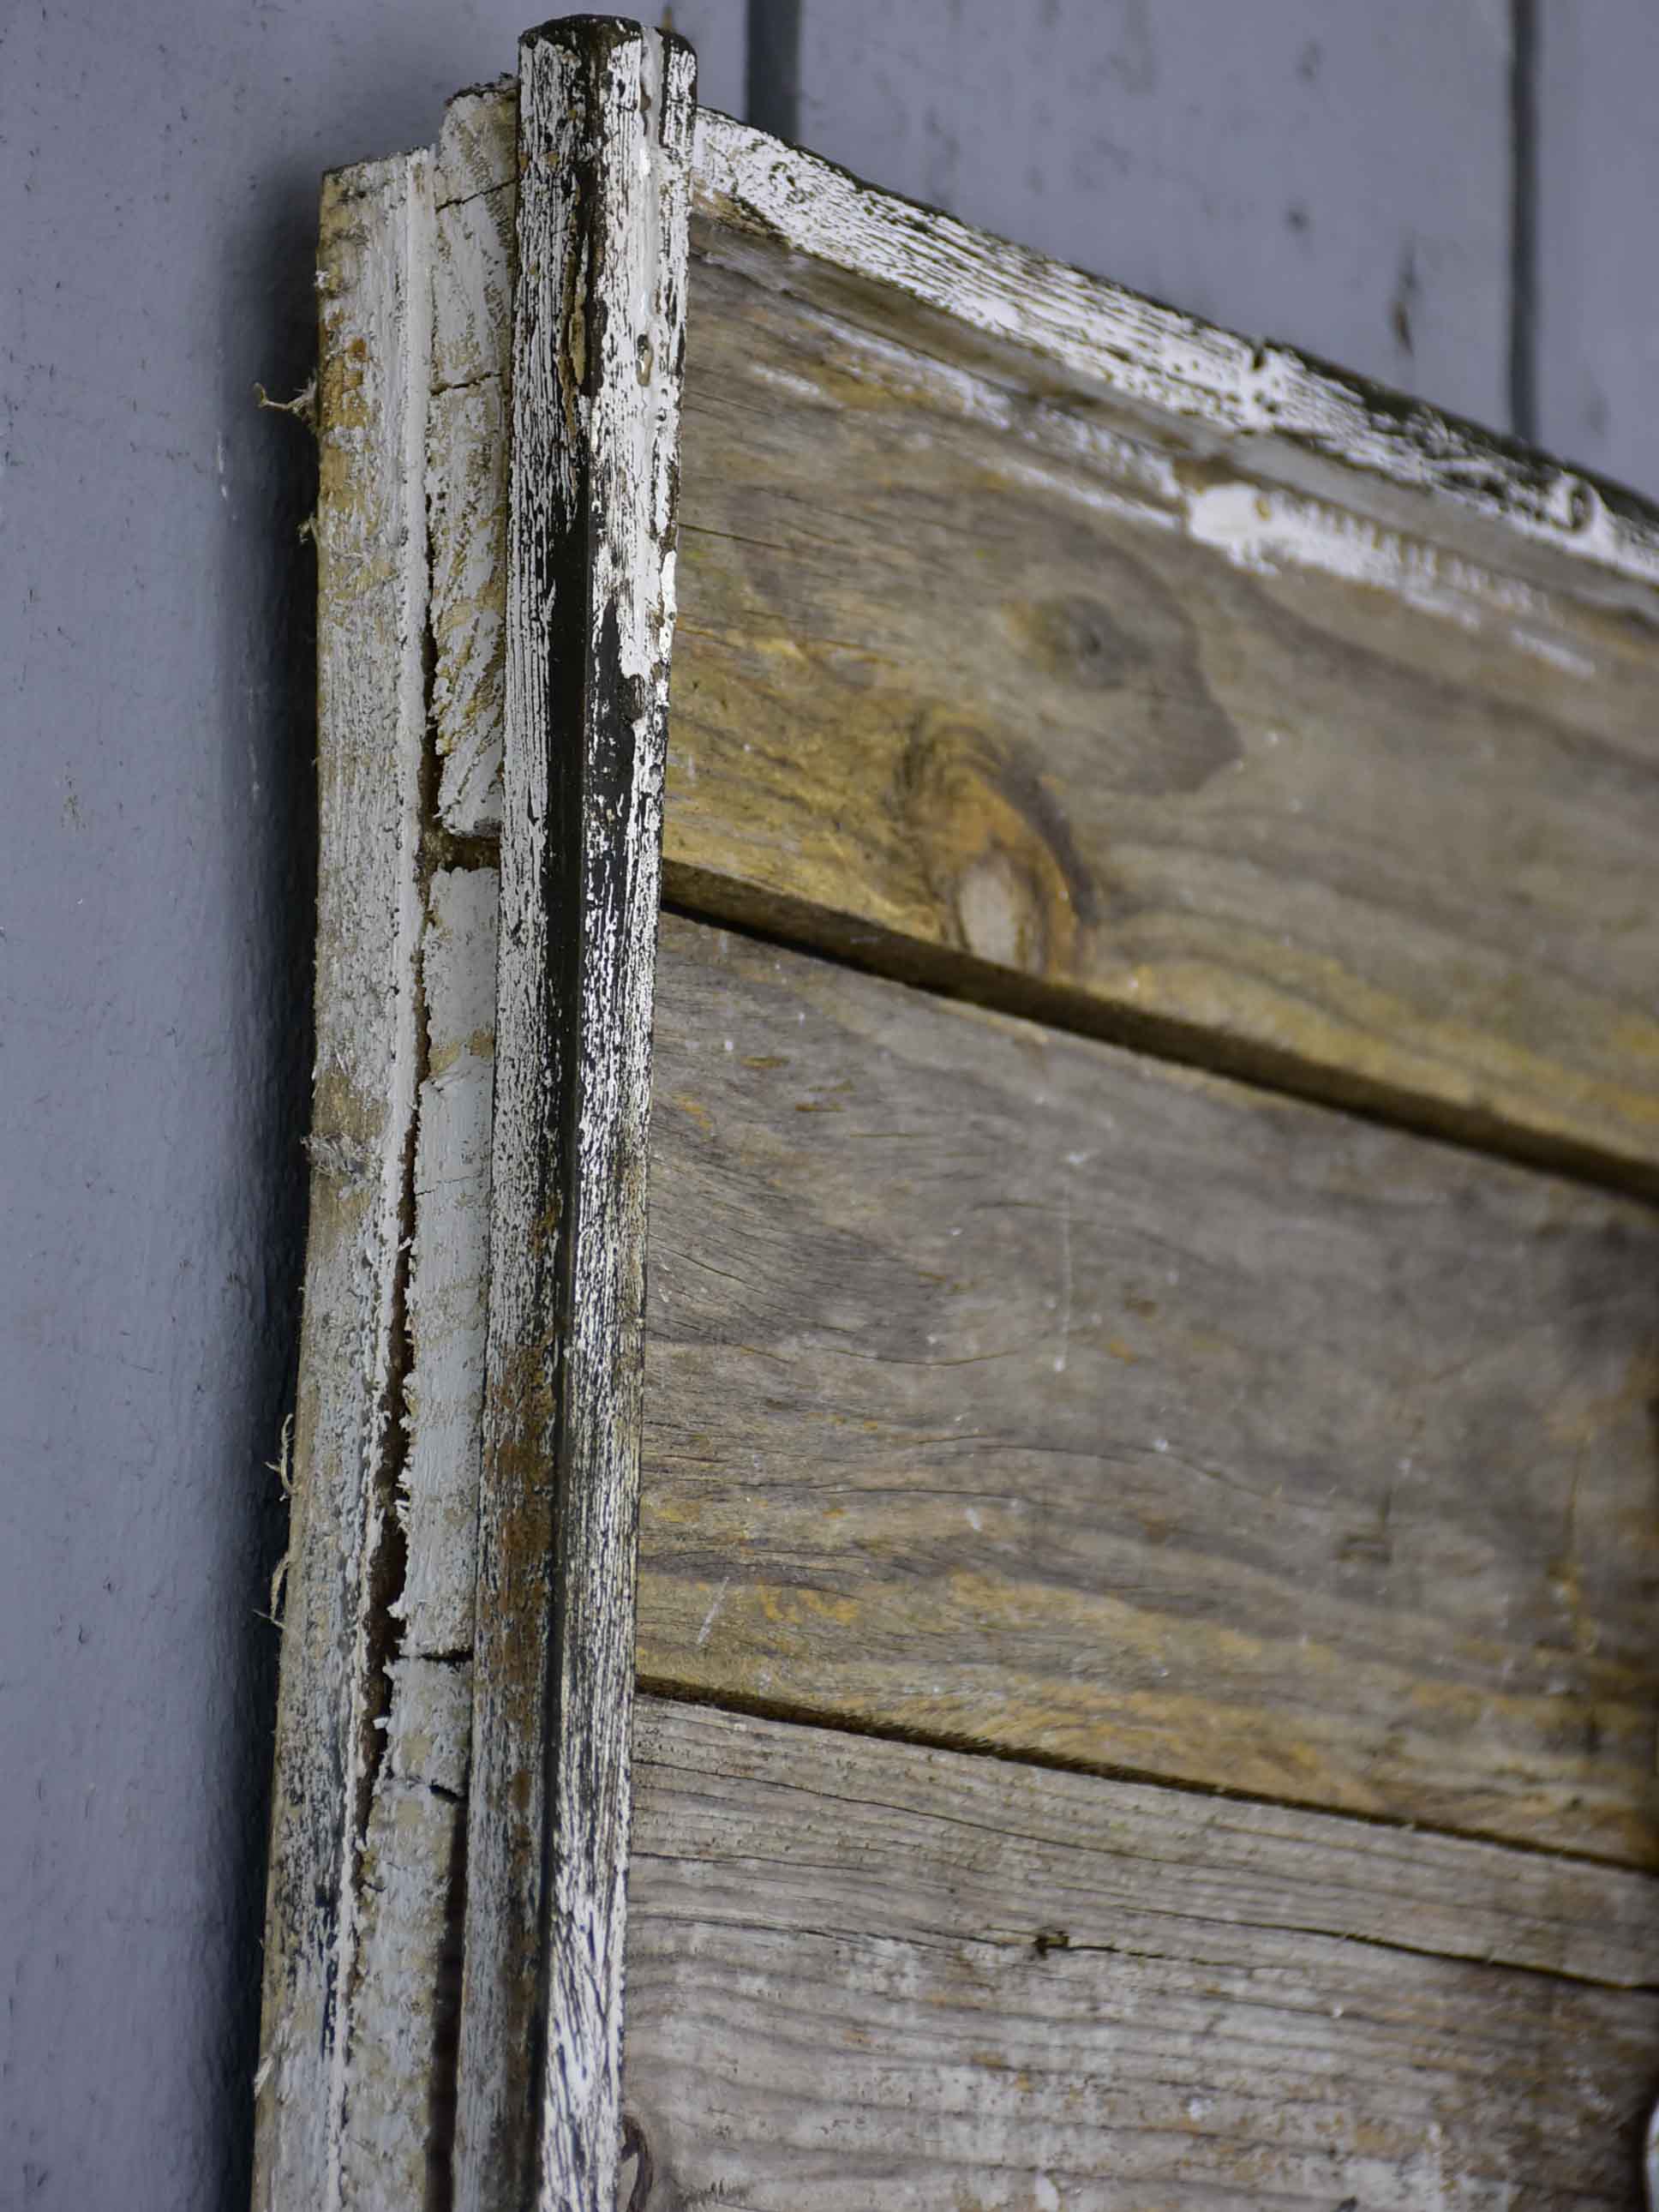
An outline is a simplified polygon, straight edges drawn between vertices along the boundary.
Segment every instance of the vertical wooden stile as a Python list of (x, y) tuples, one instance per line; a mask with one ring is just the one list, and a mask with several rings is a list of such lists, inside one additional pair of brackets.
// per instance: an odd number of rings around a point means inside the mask
[(460, 2212), (608, 2210), (617, 2186), (625, 1861), (628, 1831), (651, 1016), (657, 926), (695, 59), (682, 41), (606, 19), (580, 18), (530, 33), (520, 45), (519, 273), (514, 313), (505, 750), (489, 1318), (455, 2183)]
[(420, 153), (339, 172), (325, 186), (319, 249), (319, 856), (315, 1064), (310, 1201), (268, 1894), (261, 2062), (257, 2079), (254, 2205), (277, 2212), (332, 2212), (343, 2200), (349, 2081), (362, 1927), (362, 1857), (382, 1745), (387, 1657), (382, 1595), (395, 1551), (402, 1297), (418, 1056), (417, 965), (422, 916), (417, 876), (423, 736), (427, 557), (422, 469), (429, 371), (430, 160)]

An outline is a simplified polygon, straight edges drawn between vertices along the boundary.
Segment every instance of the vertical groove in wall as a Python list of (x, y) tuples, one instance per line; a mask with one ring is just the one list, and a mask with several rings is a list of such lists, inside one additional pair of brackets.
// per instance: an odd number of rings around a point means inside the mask
[(777, 137), (795, 142), (799, 137), (801, 0), (748, 0), (746, 121)]
[(1511, 176), (1508, 385), (1511, 428), (1516, 435), (1535, 444), (1539, 437), (1537, 396), (1538, 178), (1538, 0), (1511, 0), (1510, 112)]

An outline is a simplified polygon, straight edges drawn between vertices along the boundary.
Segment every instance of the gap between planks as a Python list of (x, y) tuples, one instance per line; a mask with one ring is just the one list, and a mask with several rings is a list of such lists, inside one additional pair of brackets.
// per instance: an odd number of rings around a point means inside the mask
[[(636, 1675), (636, 1696), (744, 1720), (773, 1723), (826, 1735), (994, 1761), (1000, 1765), (1167, 1792), (1173, 1798), (1206, 1800), (1346, 1823), (1363, 1828), (1487, 1848), (1587, 1870), (1604, 1871), (1651, 1886), (1656, 1911), (1659, 1915), (1659, 1875), (1611, 1856), (1442, 1820), (1416, 1820), (1279, 1794), (1264, 1793), (1104, 1761), (1095, 1761), (945, 1730), (931, 1730), (848, 1712), (819, 1711), (782, 1697), (750, 1696), (690, 1682), (643, 1669)], [(1541, 1967), (1527, 1969), (1595, 1986), (1659, 1992), (1659, 1980), (1616, 1981)], [(1444, 1955), (1418, 1946), (1394, 1946), (1424, 1957)]]
[(1650, 1166), (1564, 1139), (1534, 1134), (1498, 1116), (1459, 1109), (1413, 1091), (1379, 1084), (1322, 1062), (1312, 1063), (1198, 1025), (1135, 1010), (864, 922), (836, 911), (767, 896), (735, 878), (665, 858), (663, 913), (732, 933), (760, 945), (806, 954), (941, 998), (1124, 1048), (1470, 1153), (1565, 1177), (1587, 1187), (1659, 1205), (1659, 1164)]

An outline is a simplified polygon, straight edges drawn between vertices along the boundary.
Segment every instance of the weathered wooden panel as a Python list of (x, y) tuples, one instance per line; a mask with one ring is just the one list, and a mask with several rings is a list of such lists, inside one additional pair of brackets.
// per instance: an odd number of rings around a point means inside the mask
[(1659, 1864), (1659, 1224), (1643, 1206), (680, 921), (665, 920), (659, 976), (640, 1636), (641, 1675), (713, 1695)]
[(1507, 9), (1401, 0), (1385, 9), (1334, 9), (1317, 0), (1252, 0), (1249, 6), (1169, 10), (1137, 0), (1050, 0), (1040, 8), (991, 0), (802, 0), (799, 126), (787, 134), (879, 184), (1235, 328), (1268, 332), (1484, 421), (1505, 422), (1509, 182)]
[(356, 1875), (361, 1900), (339, 2131), (343, 2203), (356, 2212), (400, 2212), (447, 2178), (451, 2134), (465, 1802), (471, 1721), (479, 1419), (483, 1391), (497, 878), (494, 870), (434, 872), (428, 884), (415, 1017), (423, 1042), (407, 1206), (413, 1232), (397, 1247), (398, 1299), (402, 1449), (392, 1510), (397, 1533), (362, 1607), (361, 1633), (384, 1658), (373, 1788)]
[(433, 386), (428, 429), (427, 487), (431, 563), (432, 730), (439, 765), (437, 812), (445, 826), (462, 835), (499, 831), (507, 562), (507, 414), (517, 190), (516, 91), (496, 87), (462, 93), (446, 109), (434, 163), (435, 234), (431, 268), (434, 331)]
[(410, 1366), (403, 1390), (406, 1446), (399, 1515), (407, 1547), (402, 1586), (390, 1607), (407, 1656), (430, 1658), (470, 1650), (474, 1624), (478, 1428), (483, 1389), (488, 1280), (488, 1224), (498, 876), (494, 869), (436, 871), (428, 886), (429, 915), (421, 958), (426, 1064), (420, 1090), (413, 1181), (414, 1223), (407, 1304)]
[(1636, 2210), (1638, 2133), (1659, 2048), (1656, 1897), (1646, 1878), (1476, 1844), (643, 1701), (637, 1735), (625, 2098), (652, 2172), (636, 2206), (789, 2207), (791, 2212), (1007, 2208), (1006, 2212), (1211, 2212), (1246, 2203), (1310, 2212)]
[[(685, 905), (1300, 1090), (1367, 1104), (1494, 1146), (1659, 1187), (1659, 916), (1647, 891), (1659, 817), (1651, 520), (1564, 471), (1506, 455), (1475, 434), (892, 202), (717, 118), (699, 125), (679, 589), (684, 619), (665, 847), (669, 896)], [(493, 388), (481, 339), (456, 408), (458, 556), (436, 569), (446, 820), (487, 830), (499, 817), (499, 566), (491, 556)], [(500, 282), (474, 269), (467, 297), (498, 297)]]
[(1659, 910), (1649, 893), (1659, 830), (1658, 653), (1646, 629), (1311, 495), (1289, 491), (973, 375), (706, 261), (697, 266), (684, 438), (682, 611), (666, 841), (670, 894), (694, 908), (769, 926), (980, 992), (1024, 988), (1052, 1013), (1328, 1094), (1381, 1103), (1500, 1144), (1593, 1155), (1659, 1175)]

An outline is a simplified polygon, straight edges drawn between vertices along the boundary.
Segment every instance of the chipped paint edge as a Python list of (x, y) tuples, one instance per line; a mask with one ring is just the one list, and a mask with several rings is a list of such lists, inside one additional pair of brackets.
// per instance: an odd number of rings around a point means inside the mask
[(694, 161), (694, 211), (854, 276), (895, 289), (993, 340), (1044, 358), (1086, 387), (1247, 442), (1283, 441), (1397, 485), (1443, 496), (1558, 550), (1643, 584), (1659, 584), (1659, 507), (1613, 482), (1566, 466), (1531, 447), (1325, 363), (1285, 343), (1237, 335), (915, 203), (871, 187), (834, 163), (712, 110), (698, 112)]
[(518, 285), (514, 295), (496, 1082), (491, 1157), (490, 1279), (480, 1508), (473, 1741), (455, 2168), (458, 2212), (532, 2201), (544, 2212), (614, 2203), (619, 2176), (622, 1991), (633, 1677), (651, 1031), (665, 771), (695, 63), (684, 42), (617, 21), (583, 17), (527, 33), (520, 48)]
[(277, 2212), (336, 2212), (344, 2201), (343, 2141), (360, 1918), (358, 1886), (376, 1754), (376, 1584), (390, 1518), (402, 1249), (418, 1056), (416, 962), (422, 918), (416, 877), (423, 744), (427, 551), (421, 486), (430, 332), (424, 273), (432, 220), (429, 157), (424, 151), (337, 173), (325, 183), (318, 281), (322, 358), (319, 553), (319, 876), (313, 1163), (295, 1458), (294, 1514), (279, 1693), (260, 2064), (256, 2081), (254, 2205)]

